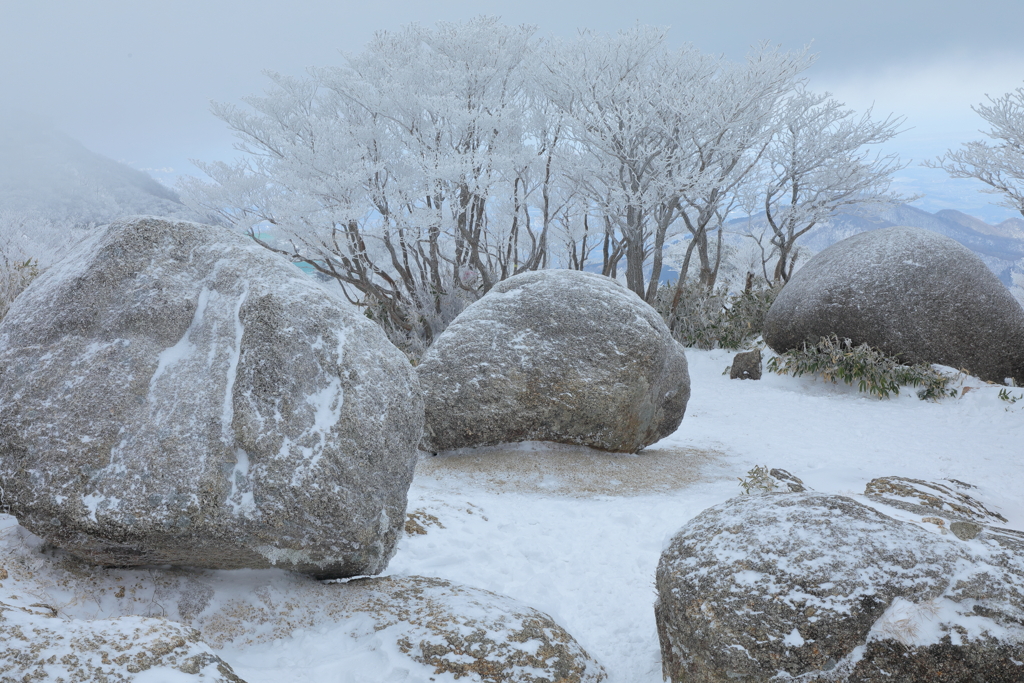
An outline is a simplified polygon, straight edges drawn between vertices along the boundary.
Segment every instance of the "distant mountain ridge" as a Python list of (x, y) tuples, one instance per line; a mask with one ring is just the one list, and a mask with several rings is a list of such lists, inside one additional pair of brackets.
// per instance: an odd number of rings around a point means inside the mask
[(144, 172), (91, 151), (72, 138), (46, 124), (22, 114), (6, 114), (0, 118), (0, 211), (7, 213), (29, 213), (74, 225), (102, 224), (127, 214), (152, 214), (185, 218), (189, 213), (174, 191), (162, 185)]
[(992, 235), (998, 237), (1004, 237), (1014, 239), (1024, 239), (1024, 219), (1015, 217), (1003, 221), (997, 224), (991, 225), (982, 220), (955, 210), (946, 209), (937, 212), (933, 215), (947, 220), (951, 220), (980, 233)]
[(841, 213), (826, 224), (816, 227), (796, 243), (816, 252), (852, 235), (871, 230), (896, 226), (907, 226), (927, 229), (949, 237), (976, 253), (1007, 286), (1013, 285), (1013, 273), (1024, 275), (1024, 219), (1012, 218), (993, 225), (958, 211), (946, 209), (935, 214), (905, 204), (882, 211), (870, 213)]

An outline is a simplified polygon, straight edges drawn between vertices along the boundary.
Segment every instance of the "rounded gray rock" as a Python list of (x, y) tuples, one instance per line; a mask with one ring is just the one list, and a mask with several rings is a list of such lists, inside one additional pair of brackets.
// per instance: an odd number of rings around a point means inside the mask
[(426, 419), (422, 448), (433, 452), (523, 441), (544, 441), (587, 446), (611, 452), (635, 452), (675, 431), (683, 417), (690, 390), (686, 356), (656, 311), (633, 293), (608, 277), (571, 270), (543, 270), (518, 275), (496, 284), (489, 293), (462, 312), (428, 350), (417, 369), (424, 395)]
[(674, 537), (662, 555), (657, 570), (655, 616), (661, 644), (664, 677), (675, 682), (720, 683), (731, 680), (765, 683), (779, 679), (837, 683), (890, 680), (911, 683), (951, 680), (1019, 681), (1024, 672), (1024, 626), (1024, 561), (1018, 539), (993, 531), (966, 542), (951, 534), (932, 533), (938, 526), (900, 521), (847, 497), (814, 493), (772, 493), (737, 497), (700, 513)]
[(804, 265), (784, 287), (767, 314), (763, 330), (764, 341), (777, 352), (796, 349), (830, 335), (851, 339), (855, 345), (867, 344), (910, 363), (925, 362), (963, 368), (980, 377), (1000, 384), (1009, 377), (1024, 385), (1024, 311), (998, 279), (974, 253), (949, 238), (920, 228), (893, 227), (856, 234), (820, 252)]
[(386, 567), (401, 533), (423, 420), (417, 377), (406, 358), (335, 290), (313, 280), (286, 261), (227, 229), (137, 216), (104, 227), (40, 277), (15, 302), (0, 326), (0, 478), (9, 510), (32, 532), (84, 559), (104, 566), (181, 565), (222, 569), (276, 567), (331, 577), (379, 573)]

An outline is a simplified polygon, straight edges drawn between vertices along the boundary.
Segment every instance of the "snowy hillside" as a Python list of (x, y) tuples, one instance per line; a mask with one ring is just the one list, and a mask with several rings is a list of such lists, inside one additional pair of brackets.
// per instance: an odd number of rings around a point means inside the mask
[[(1008, 519), (1007, 528), (1024, 528), (1024, 503), (1019, 488), (1024, 478), (1024, 401), (1012, 404), (999, 398), (999, 387), (968, 378), (960, 379), (961, 398), (926, 403), (908, 392), (890, 400), (878, 400), (849, 387), (766, 373), (761, 381), (731, 380), (721, 372), (731, 363), (732, 352), (688, 350), (693, 394), (680, 430), (636, 456), (614, 455), (561, 446), (523, 445), (420, 458), (408, 505), (427, 533), (404, 537), (386, 574), (434, 576), (506, 595), (552, 616), (607, 670), (610, 683), (656, 683), (662, 680), (653, 610), (655, 566), (670, 536), (702, 510), (742, 493), (737, 480), (756, 465), (785, 468), (816, 491), (850, 495), (862, 501), (865, 484), (875, 476), (898, 475), (936, 481), (951, 477), (978, 486), (973, 495)], [(209, 603), (188, 616), (217, 654), (248, 683), (287, 681), (453, 681), (451, 674), (438, 674), (406, 657), (381, 633), (366, 632), (352, 619), (336, 621), (317, 610), (301, 577), (274, 570), (203, 573)], [(183, 580), (180, 570), (97, 570), (76, 589), (61, 583), (58, 556), (25, 549), (11, 517), (2, 518), (0, 563), (12, 571), (0, 583), (0, 603), (27, 602), (53, 606), (64, 619), (96, 619), (131, 614), (180, 618), (169, 583)], [(273, 594), (279, 619), (239, 609), (238, 604)], [(194, 680), (174, 671), (149, 670), (146, 680)], [(32, 587), (14, 572), (19, 562), (32, 564)], [(206, 632), (219, 630), (243, 635), (219, 642)]]
[(71, 220), (74, 224), (105, 223), (123, 214), (149, 214), (184, 217), (186, 211), (176, 193), (162, 185), (145, 173), (91, 151), (72, 138), (40, 121), (23, 116), (10, 115), (1, 120), (0, 131), (0, 210), (9, 213), (38, 213), (52, 220)]

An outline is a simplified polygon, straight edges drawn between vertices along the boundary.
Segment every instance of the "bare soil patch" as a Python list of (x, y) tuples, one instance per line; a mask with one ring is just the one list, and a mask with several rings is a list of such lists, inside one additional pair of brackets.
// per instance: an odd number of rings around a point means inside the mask
[(417, 465), (416, 476), (433, 478), (440, 481), (455, 478), (464, 479), (495, 492), (523, 492), (572, 497), (619, 496), (635, 496), (683, 489), (698, 483), (718, 480), (735, 475), (726, 470), (724, 453), (713, 450), (682, 448), (651, 448), (636, 454), (614, 454), (583, 447), (547, 443), (529, 442), (444, 452), (434, 456), (423, 452)]

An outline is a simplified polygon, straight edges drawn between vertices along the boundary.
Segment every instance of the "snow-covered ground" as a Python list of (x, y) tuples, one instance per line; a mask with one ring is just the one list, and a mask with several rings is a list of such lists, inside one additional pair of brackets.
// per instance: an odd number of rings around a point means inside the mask
[[(817, 491), (860, 495), (873, 477), (895, 475), (934, 480), (953, 478), (977, 485), (976, 496), (1009, 519), (1009, 528), (1024, 528), (1024, 400), (1012, 405), (998, 398), (999, 387), (968, 379), (971, 390), (961, 398), (937, 402), (921, 401), (909, 390), (890, 400), (879, 400), (850, 387), (765, 373), (761, 381), (731, 380), (721, 372), (732, 363), (732, 352), (688, 350), (692, 395), (680, 430), (636, 456), (608, 456), (564, 449), (523, 448), (423, 458), (410, 493), (409, 511), (422, 510), (436, 517), (444, 527), (426, 526), (428, 534), (405, 537), (387, 573), (435, 576), (508, 595), (551, 615), (606, 667), (610, 683), (661, 682), (660, 654), (653, 613), (655, 569), (663, 547), (677, 530), (705, 508), (742, 493), (737, 479), (757, 464), (786, 469)], [(301, 641), (291, 652), (225, 652), (224, 656), (249, 683), (279, 681), (287, 673), (294, 680), (329, 681), (318, 676), (300, 677)], [(367, 671), (353, 680), (384, 681), (400, 672)], [(654, 458), (661, 481), (644, 478), (645, 460)], [(601, 467), (587, 467), (582, 455), (596, 455)], [(559, 460), (569, 457), (579, 469), (561, 468)], [(337, 681), (346, 680), (345, 666), (339, 661)], [(565, 480), (589, 491), (576, 495)], [(487, 468), (488, 456), (502, 462)]]
[[(879, 400), (850, 387), (766, 373), (761, 381), (730, 380), (722, 371), (731, 364), (732, 352), (687, 350), (693, 391), (681, 429), (637, 456), (615, 456), (578, 449), (531, 444), (422, 458), (410, 492), (409, 511), (417, 513), (427, 533), (403, 538), (387, 574), (433, 576), (507, 595), (551, 615), (607, 670), (610, 683), (661, 682), (660, 657), (653, 613), (655, 569), (662, 549), (675, 531), (704, 509), (741, 493), (737, 479), (757, 464), (784, 468), (818, 491), (859, 496), (874, 477), (896, 475), (936, 481), (950, 477), (979, 486), (971, 494), (1008, 519), (1008, 528), (1024, 529), (1024, 399), (1013, 405), (999, 398), (1000, 387), (966, 377), (958, 383), (969, 390), (960, 397), (939, 402), (919, 401), (911, 390), (889, 400)], [(248, 683), (288, 681), (302, 682), (455, 680), (411, 662), (372, 633), (356, 637), (340, 625), (325, 623), (254, 644), (237, 639), (217, 652)], [(284, 572), (215, 572), (224, 585), (237, 578), (231, 591), (246, 592), (248, 582), (290, 585)], [(145, 572), (120, 571), (123, 580), (129, 573), (144, 581)], [(1024, 388), (1009, 393), (1024, 397)]]

